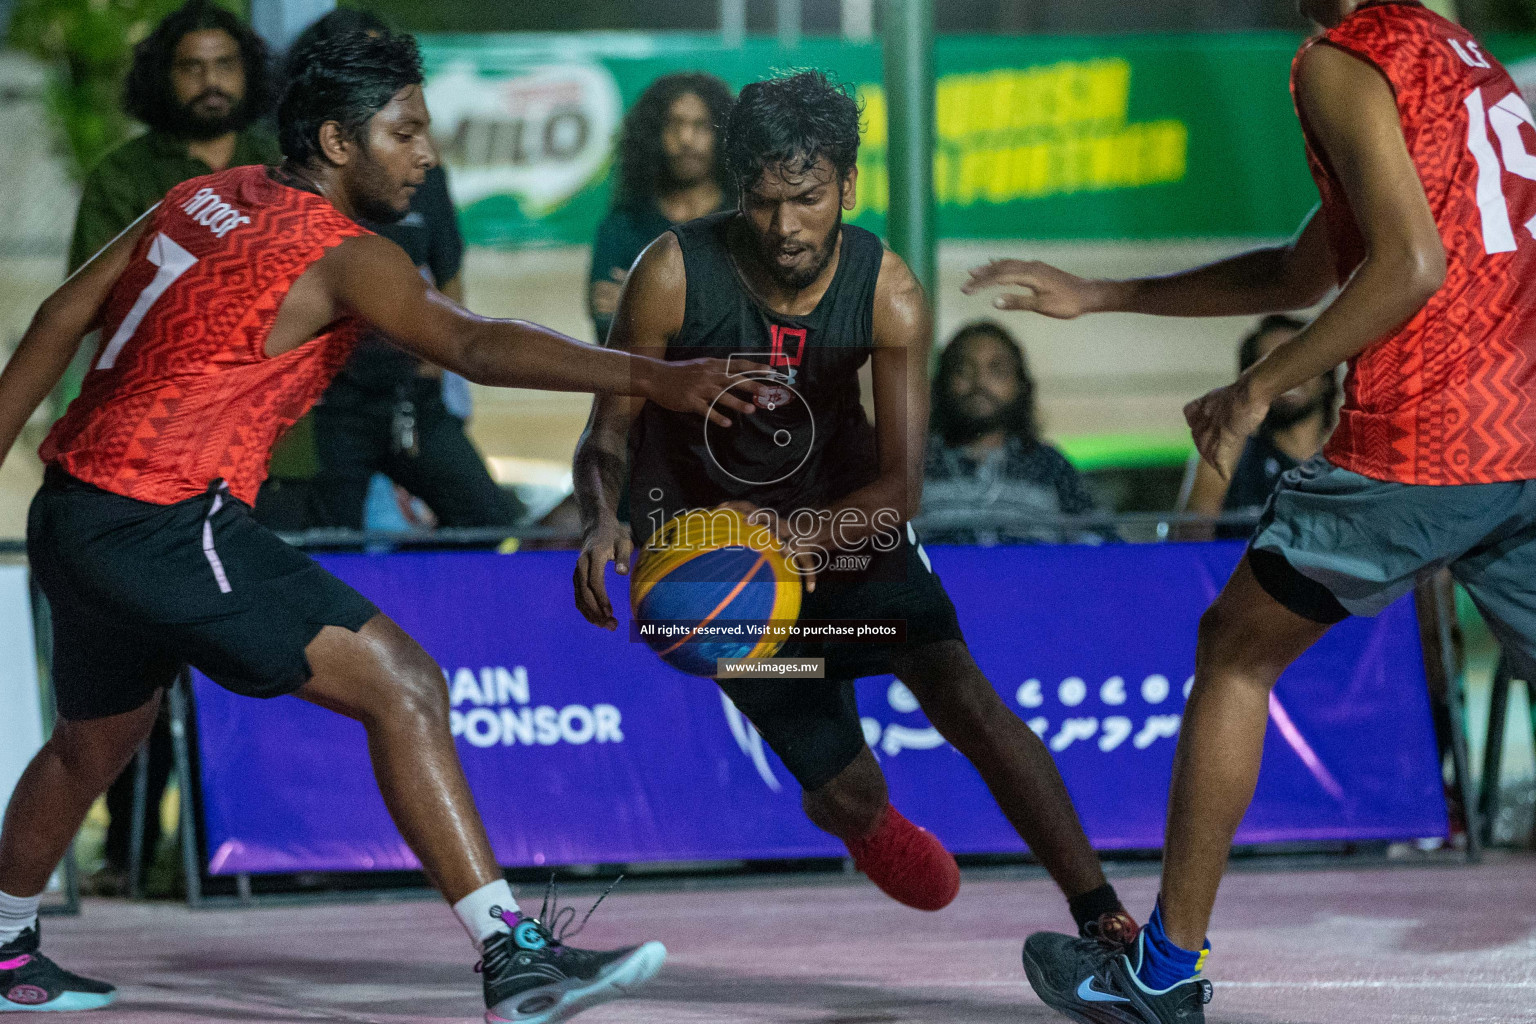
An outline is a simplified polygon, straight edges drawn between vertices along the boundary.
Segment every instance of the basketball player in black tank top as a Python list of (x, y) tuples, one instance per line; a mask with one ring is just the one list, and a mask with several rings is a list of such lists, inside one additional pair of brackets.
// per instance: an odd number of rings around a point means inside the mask
[[(643, 251), (623, 288), (609, 344), (677, 359), (711, 355), (768, 363), (783, 386), (780, 399), (723, 429), (625, 397), (599, 398), (575, 458), (575, 482), (585, 541), (574, 579), (578, 609), (595, 625), (617, 628), (603, 580), (606, 562), (626, 573), (631, 553), (673, 514), (730, 503), (744, 510), (771, 510), (792, 551), (822, 553), (804, 596), (801, 619), (904, 619), (903, 644), (790, 644), (781, 657), (824, 656), (827, 681), (752, 679), (720, 683), (802, 785), (804, 810), (816, 825), (846, 842), (858, 866), (892, 897), (924, 909), (938, 909), (952, 900), (960, 880), (953, 859), (937, 840), (891, 809), (882, 772), (863, 738), (852, 680), (892, 672), (910, 688), (934, 727), (974, 764), (1023, 839), (1063, 890), (1083, 934), (1129, 941), (1136, 929), (1101, 871), (1046, 746), (1004, 703), (971, 658), (948, 598), (907, 521), (919, 508), (922, 487), (932, 321), (921, 289), (904, 263), (868, 232), (842, 224), (842, 212), (854, 208), (859, 117), (856, 101), (817, 72), (747, 85), (725, 127), (724, 156), (740, 187), (740, 208), (679, 226)], [(871, 360), (876, 421), (871, 426), (859, 400), (858, 369)], [(832, 571), (833, 557), (851, 550), (871, 556), (860, 570)], [(630, 527), (617, 517), (627, 487)]]

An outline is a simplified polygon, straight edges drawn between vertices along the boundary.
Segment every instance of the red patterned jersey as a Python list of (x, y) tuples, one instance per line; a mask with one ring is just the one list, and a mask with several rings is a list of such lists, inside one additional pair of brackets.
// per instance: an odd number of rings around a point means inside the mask
[[(1339, 25), (1303, 46), (1292, 73), (1309, 46), (1326, 42), (1378, 67), (1394, 90), (1403, 134), (1439, 229), (1447, 259), (1446, 282), (1417, 315), (1399, 330), (1367, 347), (1350, 362), (1339, 426), (1324, 451), (1335, 464), (1373, 478), (1406, 483), (1444, 485), (1536, 478), (1536, 155), (1536, 123), (1508, 74), (1464, 29), (1415, 3), (1391, 2), (1364, 5)], [(1298, 104), (1312, 172), (1320, 191), (1341, 285), (1361, 262), (1365, 247), (1342, 189)]]
[(274, 182), (264, 167), (249, 166), (192, 179), (173, 188), (158, 207), (127, 268), (110, 293), (102, 316), (101, 345), (78, 397), (44, 441), (39, 455), (83, 480), (114, 493), (157, 504), (173, 503), (205, 492), (213, 479), (225, 479), (234, 497), (253, 504), (276, 439), (313, 404), (348, 357), (356, 341), (358, 324), (349, 320), (281, 356), (268, 357), (263, 349), (283, 299), (303, 272), (343, 239), (369, 233), (319, 196)]

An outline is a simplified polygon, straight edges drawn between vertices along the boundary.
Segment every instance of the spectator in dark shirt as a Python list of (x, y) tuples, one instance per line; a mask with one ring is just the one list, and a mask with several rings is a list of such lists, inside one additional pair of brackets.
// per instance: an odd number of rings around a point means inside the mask
[(623, 280), (643, 248), (674, 225), (718, 211), (734, 201), (732, 186), (717, 151), (717, 130), (734, 100), (728, 85), (710, 74), (690, 72), (659, 77), (644, 91), (624, 119), (618, 149), (618, 176), (612, 209), (598, 227), (589, 277), (588, 306), (599, 344), (605, 344)]
[[(361, 338), (358, 347), (311, 413), (293, 427), (273, 454), (272, 474), (257, 501), (256, 516), (272, 528), (294, 530), (315, 526), (362, 529), (370, 479), (380, 472), (426, 504), (441, 527), (513, 527), (525, 512), (516, 497), (496, 484), (463, 427), (467, 409), (450, 410), (445, 402), (442, 371), (395, 346), (386, 336), (373, 331)], [(430, 283), (451, 299), (463, 302), (461, 275), (464, 247), (444, 170), (435, 165), (415, 194), (407, 215), (393, 223), (360, 222), (400, 245)], [(289, 81), (296, 76), (314, 45), (349, 32), (387, 33), (384, 23), (366, 12), (343, 8), (326, 15), (303, 32), (290, 49), (284, 70)]]
[(278, 162), (276, 140), (249, 127), (265, 114), (273, 99), (265, 45), (252, 30), (224, 8), (203, 0), (193, 0), (168, 16), (136, 46), (124, 89), (124, 107), (149, 130), (107, 153), (86, 177), (70, 247), (69, 271), (78, 268), (178, 184), (191, 178), (246, 164)]
[[(932, 386), (931, 432), (926, 461), (922, 522), (924, 539), (935, 543), (995, 544), (1083, 542), (1096, 543), (1108, 535), (1082, 527), (1064, 528), (1054, 520), (1064, 515), (1089, 515), (1098, 511), (1080, 475), (1060, 451), (1040, 438), (1035, 385), (1022, 347), (1003, 326), (989, 320), (961, 327), (941, 353)], [(969, 525), (964, 521), (979, 512), (989, 517), (986, 526)]]
[[(1192, 454), (1182, 493), (1180, 510), (1214, 517), (1221, 513), (1262, 510), (1280, 477), (1320, 452), (1338, 420), (1339, 387), (1336, 375), (1330, 371), (1287, 393), (1273, 403), (1266, 418), (1248, 441), (1229, 482), (1221, 479), (1210, 465)], [(1239, 373), (1243, 372), (1306, 327), (1305, 321), (1278, 313), (1264, 318), (1239, 344)], [(1196, 524), (1185, 525), (1179, 532), (1181, 539), (1246, 538), (1253, 532), (1253, 524), (1237, 523), (1212, 527)]]
[[(169, 189), (186, 180), (234, 166), (278, 163), (280, 154), (274, 137), (253, 127), (271, 105), (274, 97), (266, 47), (260, 38), (235, 15), (211, 2), (192, 0), (165, 18), (135, 47), (132, 65), (125, 81), (123, 101), (127, 112), (146, 125), (149, 130), (108, 152), (85, 178), (69, 250), (68, 272), (75, 271), (164, 196)], [(59, 412), (77, 395), (87, 361), (83, 355), (64, 377), (54, 398)]]

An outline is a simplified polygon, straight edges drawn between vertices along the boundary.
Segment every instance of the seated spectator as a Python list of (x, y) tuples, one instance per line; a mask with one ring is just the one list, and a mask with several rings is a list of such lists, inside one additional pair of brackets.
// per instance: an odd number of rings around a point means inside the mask
[[(943, 349), (932, 385), (931, 432), (926, 460), (923, 508), (924, 540), (936, 543), (984, 544), (1099, 542), (1110, 535), (1076, 526), (1062, 527), (1059, 517), (1091, 515), (1099, 510), (1079, 474), (1058, 449), (1040, 439), (1035, 386), (1022, 348), (1002, 325), (984, 320), (961, 328)], [(983, 527), (965, 522), (979, 512), (989, 520)]]
[[(1264, 507), (1280, 476), (1319, 453), (1337, 422), (1340, 386), (1332, 371), (1286, 393), (1273, 403), (1266, 418), (1248, 441), (1230, 481), (1223, 481), (1212, 467), (1193, 454), (1181, 494), (1179, 511), (1211, 516), (1244, 511), (1256, 513)], [(1301, 331), (1307, 323), (1290, 315), (1267, 315), (1241, 342), (1239, 352), (1239, 374)], [(1251, 523), (1230, 523), (1217, 525), (1189, 524), (1179, 530), (1180, 539), (1246, 538), (1254, 531)]]

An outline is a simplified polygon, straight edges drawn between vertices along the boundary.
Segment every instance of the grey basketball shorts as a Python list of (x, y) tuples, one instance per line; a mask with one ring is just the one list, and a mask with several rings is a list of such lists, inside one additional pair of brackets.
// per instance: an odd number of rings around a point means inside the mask
[(1536, 480), (1437, 486), (1380, 481), (1343, 469), (1318, 456), (1284, 475), (1270, 499), (1249, 549), (1250, 566), (1263, 589), (1293, 612), (1318, 622), (1331, 623), (1351, 614), (1373, 616), (1414, 588), (1416, 581), (1447, 566), (1473, 599), (1502, 643), (1528, 657), (1536, 657)]

